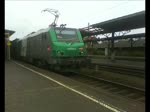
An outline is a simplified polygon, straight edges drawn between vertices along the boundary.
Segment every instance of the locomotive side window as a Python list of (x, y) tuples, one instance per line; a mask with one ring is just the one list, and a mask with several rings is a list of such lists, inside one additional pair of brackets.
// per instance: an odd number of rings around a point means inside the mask
[(56, 29), (55, 31), (57, 36), (57, 40), (61, 42), (79, 42), (79, 38), (77, 36), (76, 30), (72, 30), (64, 29), (65, 30), (60, 29)]

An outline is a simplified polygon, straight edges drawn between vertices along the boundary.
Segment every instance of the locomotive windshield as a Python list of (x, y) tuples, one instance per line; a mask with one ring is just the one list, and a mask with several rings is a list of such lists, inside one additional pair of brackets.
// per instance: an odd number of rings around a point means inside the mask
[(77, 36), (76, 30), (65, 29), (61, 30), (63, 29), (55, 29), (57, 37), (57, 40), (61, 42), (79, 42), (79, 38)]

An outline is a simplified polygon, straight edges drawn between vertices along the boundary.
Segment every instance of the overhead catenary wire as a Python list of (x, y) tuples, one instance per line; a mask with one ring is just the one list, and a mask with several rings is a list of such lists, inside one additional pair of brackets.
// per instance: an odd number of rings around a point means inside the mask
[[(120, 3), (107, 9), (105, 9), (101, 10), (102, 14), (101, 12), (99, 16), (98, 15), (94, 16), (90, 17), (92, 16), (89, 17), (89, 15), (84, 18), (89, 18), (88, 21), (94, 20), (98, 18), (101, 18), (106, 17), (104, 16), (111, 13), (107, 13), (105, 12), (112, 11), (112, 9), (115, 9), (123, 5), (127, 5), (129, 2), (130, 1), (126, 1), (122, 3)], [(98, 13), (98, 11), (94, 11), (97, 13)], [(82, 20), (81, 21), (81, 22), (85, 20), (84, 19)], [(95, 13), (92, 13), (93, 16)], [(89, 23), (94, 24), (92, 22)]]

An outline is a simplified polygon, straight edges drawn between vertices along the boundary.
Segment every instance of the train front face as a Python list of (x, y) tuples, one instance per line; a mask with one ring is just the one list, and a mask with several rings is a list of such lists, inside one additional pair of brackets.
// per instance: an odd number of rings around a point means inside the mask
[(56, 60), (57, 64), (65, 66), (63, 65), (81, 65), (87, 63), (87, 55), (85, 47), (80, 33), (79, 30), (70, 28), (62, 28), (56, 27), (58, 28), (54, 28), (50, 30), (50, 33), (52, 42), (53, 50), (51, 56)]

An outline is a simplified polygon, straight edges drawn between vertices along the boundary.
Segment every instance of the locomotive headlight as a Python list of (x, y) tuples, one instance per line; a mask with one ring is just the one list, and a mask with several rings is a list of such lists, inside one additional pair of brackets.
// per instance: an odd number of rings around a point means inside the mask
[(57, 53), (59, 55), (63, 56), (64, 54), (64, 52), (58, 50)]
[(60, 54), (60, 51), (57, 51), (58, 54)]
[(80, 55), (83, 55), (85, 53), (83, 52), (79, 52)]

